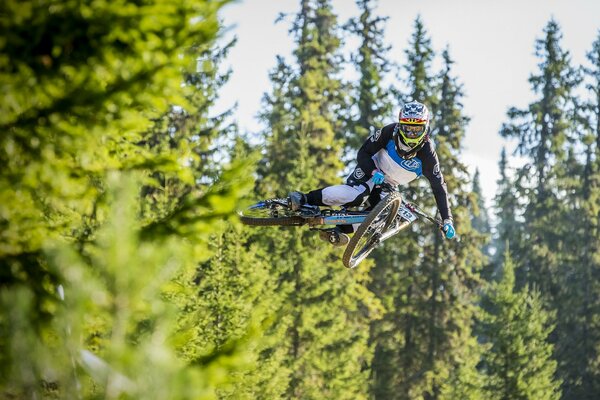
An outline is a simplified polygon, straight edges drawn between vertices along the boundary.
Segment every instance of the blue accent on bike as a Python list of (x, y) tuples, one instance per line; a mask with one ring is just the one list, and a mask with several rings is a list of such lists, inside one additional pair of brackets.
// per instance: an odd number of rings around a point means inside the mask
[(345, 225), (361, 223), (364, 221), (367, 215), (358, 215), (336, 216), (328, 216), (323, 219), (323, 224), (332, 225)]
[(257, 203), (249, 207), (249, 209), (253, 209), (264, 208), (265, 206), (265, 202), (261, 202)]
[(386, 149), (389, 156), (399, 165), (406, 170), (414, 173), (418, 176), (422, 176), (422, 164), (421, 160), (416, 157), (409, 159), (404, 159), (398, 154), (396, 150), (394, 141), (390, 140), (386, 145)]

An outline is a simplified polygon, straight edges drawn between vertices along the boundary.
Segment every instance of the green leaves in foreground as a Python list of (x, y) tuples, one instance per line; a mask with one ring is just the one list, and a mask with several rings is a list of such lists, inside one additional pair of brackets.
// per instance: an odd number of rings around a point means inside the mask
[[(195, 232), (205, 240), (191, 242), (182, 235), (142, 235), (142, 229), (136, 219), (139, 183), (131, 176), (113, 173), (108, 180), (110, 204), (108, 221), (98, 233), (97, 240), (87, 246), (83, 254), (79, 254), (69, 246), (59, 245), (46, 249), (48, 268), (62, 283), (56, 287), (58, 299), (51, 323), (37, 331), (31, 317), (32, 290), (20, 285), (2, 292), (1, 302), (4, 312), (0, 316), (3, 342), (3, 365), (7, 366), (4, 395), (45, 396), (53, 393), (62, 398), (92, 397), (117, 398), (213, 398), (216, 385), (226, 383), (230, 372), (248, 366), (241, 348), (249, 345), (248, 331), (188, 363), (178, 355), (181, 332), (178, 327), (178, 305), (176, 301), (167, 301), (177, 289), (170, 283), (176, 275), (195, 274), (198, 254), (207, 254), (206, 241), (212, 230), (203, 225)], [(198, 203), (208, 209), (220, 196), (232, 197), (225, 185), (222, 191), (202, 198)], [(219, 212), (230, 213), (235, 205), (224, 201), (224, 206), (216, 212), (204, 212), (206, 219), (214, 218)], [(171, 295), (165, 296), (167, 287)]]

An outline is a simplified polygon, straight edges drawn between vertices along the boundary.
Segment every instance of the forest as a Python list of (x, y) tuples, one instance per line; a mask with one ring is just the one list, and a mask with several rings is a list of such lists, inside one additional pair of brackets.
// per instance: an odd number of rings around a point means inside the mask
[[(480, 173), (471, 174), (461, 158), (469, 112), (462, 107), (465, 94), (450, 49), (434, 52), (427, 27), (419, 16), (411, 27), (410, 43), (393, 64), (383, 36), (388, 18), (374, 13), (376, 0), (355, 0), (360, 12), (349, 21), (339, 21), (330, 0), (299, 0), (297, 12), (282, 20), (295, 42), (292, 56), (274, 58), (259, 114), (264, 131), (243, 133), (235, 123), (235, 109), (215, 112), (220, 91), (232, 73), (226, 67), (227, 53), (237, 43), (223, 39), (226, 26), (218, 14), (229, 0), (34, 0), (3, 0), (0, 13), (0, 399), (536, 399), (600, 399), (600, 34), (589, 46), (586, 65), (574, 65), (564, 45), (559, 18), (549, 20), (531, 45), (539, 63), (526, 82), (535, 100), (523, 108), (511, 107), (497, 133), (516, 144), (502, 151), (498, 189), (490, 209), (483, 203)], [(353, 164), (357, 148), (377, 129), (395, 117), (401, 104), (412, 99), (428, 104), (433, 113), (432, 132), (449, 190), (458, 240), (445, 240), (436, 227), (418, 223), (387, 242), (355, 269), (345, 269), (339, 260), (343, 250), (324, 244), (307, 228), (242, 226), (236, 212), (259, 199), (286, 196), (289, 191), (339, 184)], [(435, 203), (426, 178), (410, 184), (410, 198), (435, 214)], [(353, 36), (359, 45), (350, 59), (342, 55), (343, 40)], [(382, 83), (389, 76), (405, 77), (397, 88)], [(358, 80), (344, 80), (344, 68), (356, 70)], [(524, 158), (523, 166), (509, 163), (511, 153)]]

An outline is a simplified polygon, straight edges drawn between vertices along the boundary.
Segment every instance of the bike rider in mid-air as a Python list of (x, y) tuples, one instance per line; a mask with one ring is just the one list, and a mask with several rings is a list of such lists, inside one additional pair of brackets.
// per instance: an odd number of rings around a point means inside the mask
[[(405, 184), (423, 175), (429, 180), (439, 212), (443, 220), (443, 231), (448, 239), (454, 238), (455, 234), (446, 185), (441, 171), (437, 154), (433, 143), (429, 137), (430, 112), (423, 103), (412, 101), (403, 106), (399, 115), (399, 122), (390, 124), (377, 131), (369, 137), (358, 151), (357, 166), (344, 185), (335, 185), (312, 191), (305, 194), (297, 191), (289, 193), (290, 207), (297, 211), (302, 205), (327, 206), (360, 206), (367, 198), (372, 207), (381, 199), (382, 192), (379, 186), (385, 182), (393, 186)], [(320, 238), (337, 246), (346, 245), (349, 241), (348, 233), (352, 233), (352, 226), (344, 226), (320, 231)]]

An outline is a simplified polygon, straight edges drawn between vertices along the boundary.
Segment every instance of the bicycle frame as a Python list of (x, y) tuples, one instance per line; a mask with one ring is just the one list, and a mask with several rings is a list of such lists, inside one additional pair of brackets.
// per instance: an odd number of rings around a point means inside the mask
[(240, 219), (245, 225), (262, 226), (297, 226), (308, 225), (310, 230), (327, 231), (325, 226), (354, 225), (354, 234), (350, 239), (343, 255), (343, 262), (346, 267), (353, 268), (365, 258), (373, 249), (384, 241), (410, 226), (414, 222), (421, 218), (426, 220), (441, 228), (443, 223), (437, 218), (432, 217), (412, 203), (403, 200), (402, 195), (396, 188), (383, 184), (380, 189), (390, 194), (382, 197), (380, 202), (373, 206), (363, 210), (349, 210), (344, 207), (322, 209), (317, 206), (305, 204), (294, 210), (290, 206), (289, 198), (279, 198), (264, 200), (257, 203), (240, 212)]
[[(366, 218), (369, 213), (368, 211), (355, 211), (351, 212), (347, 211), (326, 210), (322, 215), (311, 217), (303, 217), (311, 227), (318, 225), (346, 225), (361, 224)], [(398, 214), (402, 219), (410, 224), (418, 219), (418, 215), (434, 221), (434, 219), (425, 214), (420, 210), (410, 203), (402, 202)], [(326, 215), (330, 213), (332, 215)]]
[(363, 222), (366, 218), (366, 214), (364, 215), (360, 215), (338, 216), (330, 216), (322, 218), (322, 224), (327, 225), (341, 225), (358, 224)]
[[(361, 224), (367, 217), (370, 211), (349, 211), (345, 209), (331, 209), (321, 210), (317, 208), (318, 213), (315, 214), (314, 206), (302, 206), (300, 217), (312, 228), (321, 225), (352, 225)], [(408, 202), (402, 201), (401, 205), (398, 211), (398, 215), (409, 225), (421, 217), (427, 220), (441, 228), (442, 224), (437, 218), (432, 217), (413, 204)], [(273, 202), (283, 207), (287, 207), (287, 200), (283, 199), (272, 199)], [(386, 183), (381, 186), (388, 192), (398, 191)], [(265, 202), (259, 202), (254, 207), (260, 208), (265, 206)]]

